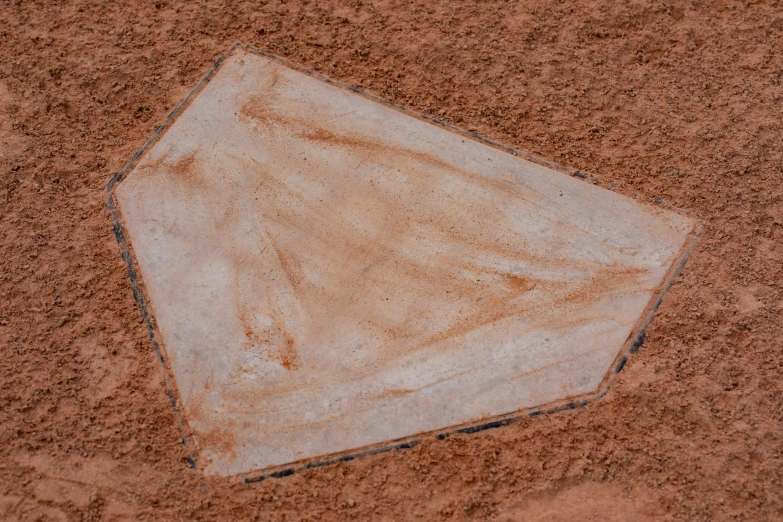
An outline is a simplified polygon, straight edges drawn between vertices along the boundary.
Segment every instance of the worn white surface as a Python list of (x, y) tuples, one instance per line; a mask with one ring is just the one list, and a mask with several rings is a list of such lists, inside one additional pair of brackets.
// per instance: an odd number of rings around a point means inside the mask
[(212, 474), (236, 474), (379, 443), (595, 391), (682, 247), (694, 223), (680, 215), (641, 205), (627, 198), (484, 145), (253, 54), (240, 51), (227, 60), (217, 74), (115, 191), (128, 233), (204, 468)]

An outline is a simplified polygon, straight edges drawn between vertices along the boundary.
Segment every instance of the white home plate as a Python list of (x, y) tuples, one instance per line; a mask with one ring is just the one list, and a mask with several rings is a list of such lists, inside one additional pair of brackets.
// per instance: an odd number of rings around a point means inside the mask
[(613, 365), (638, 330), (682, 256), (695, 221), (677, 213), (643, 205), (618, 194), (480, 142), (243, 48), (226, 59), (183, 111), (111, 192), (144, 294), (178, 391), (185, 420), (198, 449), (199, 466), (209, 473), (229, 476), (388, 445), (424, 432), (444, 431), (560, 400), (597, 393)]

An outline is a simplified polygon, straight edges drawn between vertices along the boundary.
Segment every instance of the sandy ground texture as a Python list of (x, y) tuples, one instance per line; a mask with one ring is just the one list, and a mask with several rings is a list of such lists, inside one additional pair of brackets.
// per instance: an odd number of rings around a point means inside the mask
[[(783, 518), (783, 138), (783, 5), (776, 2), (689, 1), (559, 2), (353, 0), (345, 1), (94, 1), (30, 2), (0, 0), (0, 481), (0, 519), (7, 520), (729, 520), (779, 520)], [(659, 201), (703, 215), (707, 226), (686, 267), (659, 310), (640, 352), (632, 357), (606, 397), (586, 407), (471, 435), (463, 435), (254, 484), (202, 477), (190, 469), (158, 364), (136, 307), (105, 204), (103, 187), (228, 46), (239, 40), (446, 121), (594, 175), (641, 201)]]

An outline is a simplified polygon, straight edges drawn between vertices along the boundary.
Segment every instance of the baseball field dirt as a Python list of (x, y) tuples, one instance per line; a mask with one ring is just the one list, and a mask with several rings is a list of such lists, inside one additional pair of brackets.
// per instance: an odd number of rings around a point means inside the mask
[[(0, 5), (0, 339), (0, 520), (783, 520), (783, 132), (783, 5), (776, 2), (670, 2), (352, 1), (28, 2), (1, 0)], [(583, 184), (597, 183), (648, 208), (677, 209), (699, 220), (704, 230), (645, 332), (644, 340), (600, 399), (483, 431), (422, 438), (417, 445), (252, 482), (195, 471), (166, 379), (140, 310), (106, 202), (105, 187), (229, 48), (239, 41), (429, 117), (572, 169)]]

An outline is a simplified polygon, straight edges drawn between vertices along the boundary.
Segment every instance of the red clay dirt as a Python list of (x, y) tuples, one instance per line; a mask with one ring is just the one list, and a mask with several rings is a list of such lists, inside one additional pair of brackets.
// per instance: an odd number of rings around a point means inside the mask
[[(0, 7), (0, 397), (0, 518), (7, 520), (645, 520), (778, 520), (783, 518), (783, 208), (783, 5), (776, 2), (535, 2), (276, 1), (264, 2), (1, 2)], [(190, 469), (158, 363), (136, 306), (105, 203), (104, 186), (233, 41), (242, 41), (440, 119), (594, 175), (631, 197), (687, 209), (704, 217), (706, 230), (649, 329), (642, 350), (632, 357), (605, 398), (579, 409), (534, 418), (499, 429), (463, 435), (252, 484), (203, 477)]]

